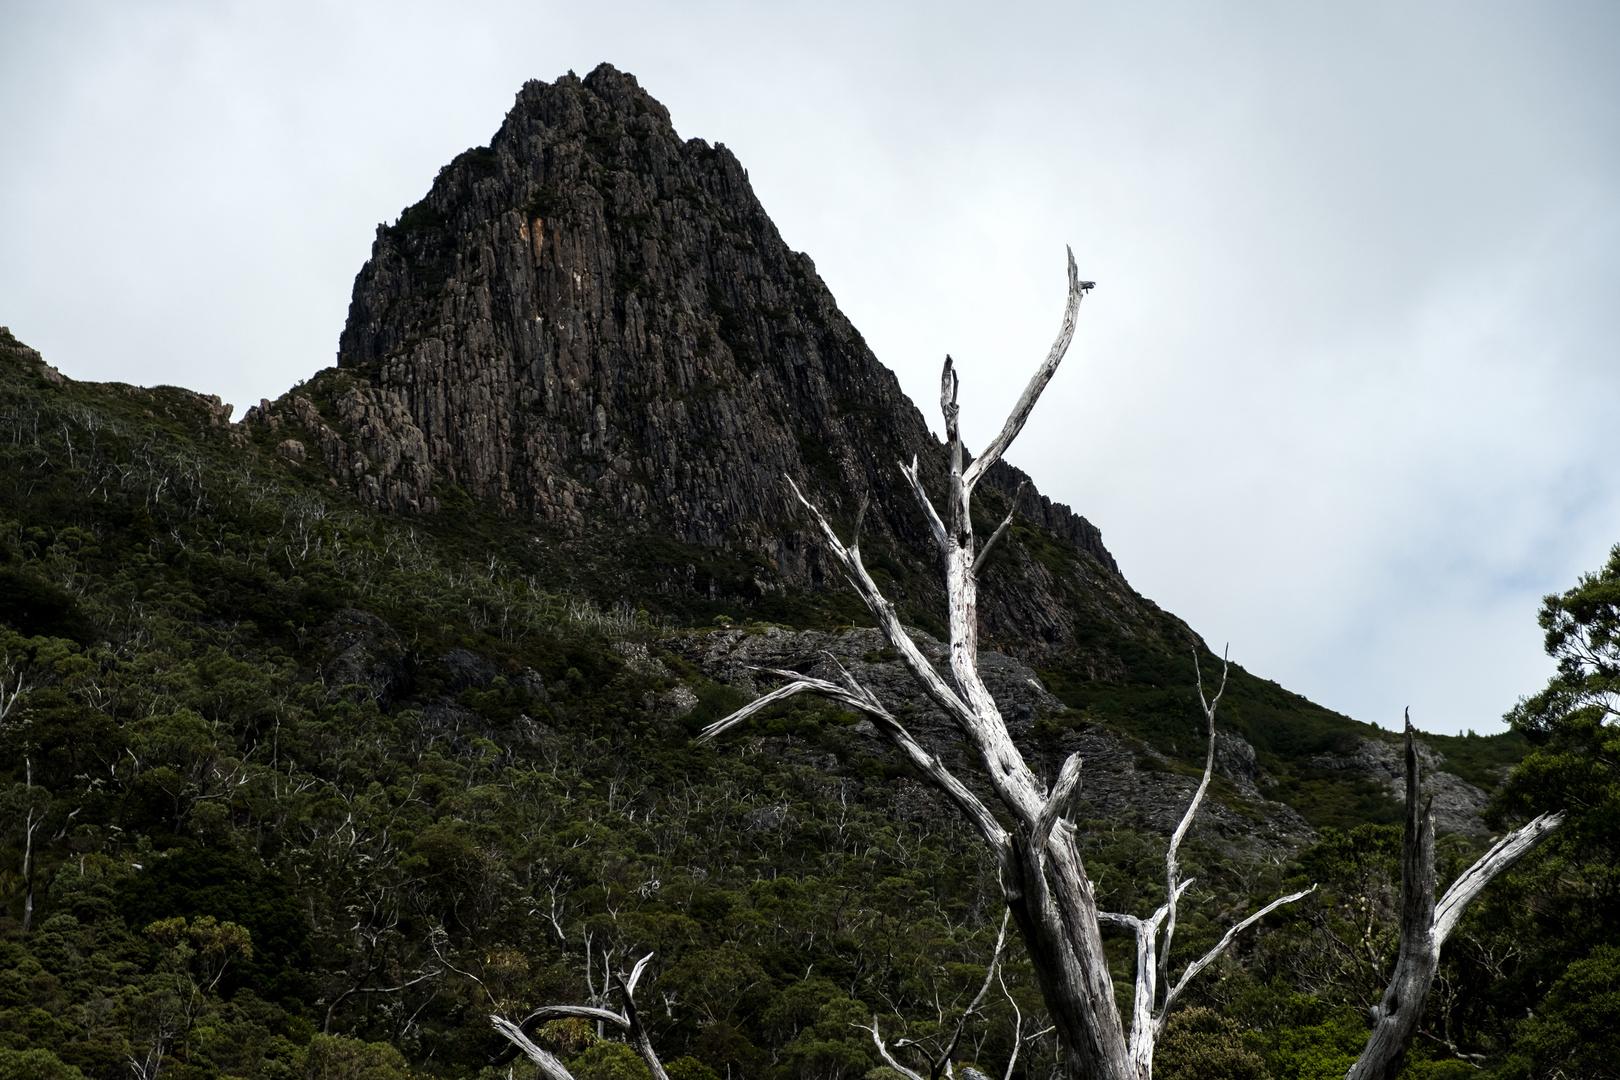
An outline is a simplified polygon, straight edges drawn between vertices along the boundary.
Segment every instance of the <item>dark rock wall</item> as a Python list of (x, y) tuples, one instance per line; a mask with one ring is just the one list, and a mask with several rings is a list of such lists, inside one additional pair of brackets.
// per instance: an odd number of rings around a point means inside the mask
[[(943, 492), (943, 450), (917, 409), (839, 309), (808, 256), (789, 250), (751, 190), (746, 172), (725, 146), (678, 138), (666, 110), (629, 76), (604, 64), (587, 77), (528, 83), (489, 146), (466, 151), (442, 170), (425, 198), (379, 232), (356, 283), (329, 402), (297, 396), (251, 410), (250, 422), (303, 426), (330, 467), (371, 505), (411, 513), (438, 509), (432, 486), (446, 483), (582, 538), (595, 529), (654, 530), (697, 544), (752, 549), (771, 561), (780, 587), (842, 584), (782, 480), (789, 475), (843, 528), (863, 492), (873, 497), (864, 539), (870, 551), (891, 550), (928, 578), (935, 561), (922, 519), (895, 463), (919, 456), (932, 491)], [(983, 606), (985, 640), (1067, 652), (1074, 635), (1073, 582), (1058, 586), (1051, 565), (1018, 553)], [(1023, 520), (1072, 546), (1076, 573), (1128, 607), (1138, 603), (1093, 524), (1032, 490), (1022, 502)], [(999, 515), (1024, 474), (1002, 463), (985, 482), (1002, 496), (981, 500), (987, 514)], [(291, 439), (282, 453), (296, 461), (304, 446)]]
[[(898, 457), (920, 454), (938, 476), (940, 451), (920, 414), (839, 310), (808, 257), (788, 249), (749, 187), (746, 171), (725, 147), (677, 137), (666, 110), (626, 75), (604, 65), (587, 77), (528, 83), (488, 148), (468, 151), (442, 170), (428, 197), (378, 232), (371, 257), (357, 279), (338, 365), (366, 378), (378, 413), (397, 400), (426, 441), (427, 465), (445, 480), (558, 525), (582, 530), (591, 520), (653, 525), (700, 544), (739, 542), (766, 552), (790, 583), (812, 584), (817, 571), (780, 477), (789, 473), (837, 512), (855, 491), (871, 490), (880, 507), (874, 526), (912, 545), (922, 542), (921, 523), (893, 468)], [(1034, 496), (1026, 507), (1037, 521), (1117, 571), (1095, 528), (1065, 508)], [(991, 485), (1011, 491), (1018, 478), (1007, 469)], [(394, 506), (424, 494), (396, 494)]]

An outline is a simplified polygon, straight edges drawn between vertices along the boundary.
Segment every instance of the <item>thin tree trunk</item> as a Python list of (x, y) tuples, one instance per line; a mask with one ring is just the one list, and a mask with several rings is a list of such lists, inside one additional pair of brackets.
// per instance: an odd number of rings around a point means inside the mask
[(35, 819), (36, 809), (31, 806), (28, 811), (25, 829), (25, 850), (23, 862), (23, 875), (25, 883), (25, 893), (22, 926), (22, 931), (25, 935), (30, 932), (34, 908), (34, 893), (33, 836), (39, 824)]

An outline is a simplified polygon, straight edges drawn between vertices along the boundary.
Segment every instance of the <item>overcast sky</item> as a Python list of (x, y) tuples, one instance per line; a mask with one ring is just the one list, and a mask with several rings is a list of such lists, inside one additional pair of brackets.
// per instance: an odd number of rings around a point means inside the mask
[(669, 107), (678, 132), (732, 147), (789, 244), (810, 254), (845, 310), (928, 415), (945, 351), (961, 364), (969, 441), (987, 440), (1057, 330), (1065, 242), (1098, 288), (1085, 302), (1075, 348), (1010, 458), (1099, 526), (1129, 581), (1253, 671), (1363, 720), (1395, 724), (1404, 705), (1428, 731), (1501, 730), (1500, 714), (1549, 674), (1534, 617), (1541, 597), (1600, 565), (1620, 533), (1615, 417), (1620, 400), (1620, 6), (1609, 3), (878, 4), (484, 3), (0, 3), (0, 320), (73, 378), (184, 385), (246, 407), (332, 364), (351, 289), (378, 222), (394, 220), (456, 152), (489, 141), (522, 82), (615, 63)]

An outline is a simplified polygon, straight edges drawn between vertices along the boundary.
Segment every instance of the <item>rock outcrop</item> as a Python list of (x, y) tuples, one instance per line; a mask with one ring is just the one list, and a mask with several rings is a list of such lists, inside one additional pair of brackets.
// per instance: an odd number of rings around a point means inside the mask
[[(1489, 801), (1487, 793), (1456, 775), (1438, 770), (1446, 758), (1420, 740), (1416, 744), (1423, 793), (1431, 798), (1431, 807), (1437, 831), (1473, 835), (1485, 835), (1490, 831), (1480, 815)], [(1310, 762), (1316, 768), (1359, 772), (1388, 788), (1393, 799), (1404, 800), (1406, 793), (1404, 750), (1399, 744), (1363, 737), (1349, 753), (1319, 755)]]
[[(933, 558), (922, 519), (895, 465), (918, 455), (933, 489), (943, 490), (943, 450), (917, 409), (839, 309), (808, 256), (788, 249), (750, 187), (747, 172), (725, 145), (678, 137), (667, 111), (629, 76), (603, 64), (587, 77), (527, 83), (490, 145), (466, 151), (442, 170), (427, 196), (377, 233), (370, 259), (358, 275), (338, 357), (339, 370), (320, 401), (315, 381), (279, 402), (250, 409), (252, 423), (302, 426), (331, 469), (373, 507), (432, 512), (440, 485), (450, 485), (579, 538), (599, 529), (660, 532), (690, 543), (758, 552), (772, 568), (763, 589), (841, 584), (782, 480), (789, 475), (837, 520), (847, 523), (861, 494), (871, 494), (867, 544), (932, 577)], [(984, 611), (988, 640), (1067, 652), (1076, 643), (1073, 605), (1058, 594), (1050, 567), (1024, 551)], [(1062, 505), (1031, 492), (1021, 503), (1022, 521), (1067, 546), (1086, 590), (1136, 606), (1095, 526)], [(1026, 477), (1005, 464), (990, 472), (984, 501), (987, 525)]]

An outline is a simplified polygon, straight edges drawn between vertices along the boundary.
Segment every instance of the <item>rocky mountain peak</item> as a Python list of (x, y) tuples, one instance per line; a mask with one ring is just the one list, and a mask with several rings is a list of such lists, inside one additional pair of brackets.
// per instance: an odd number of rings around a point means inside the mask
[[(904, 561), (932, 567), (923, 522), (895, 466), (918, 455), (932, 482), (942, 488), (943, 452), (920, 413), (841, 311), (807, 255), (789, 249), (754, 194), (745, 169), (723, 145), (679, 138), (665, 109), (629, 75), (604, 64), (585, 77), (526, 83), (490, 145), (467, 150), (442, 169), (425, 198), (378, 230), (370, 258), (357, 277), (329, 400), (293, 399), (254, 411), (260, 423), (282, 416), (314, 432), (327, 461), (372, 504), (410, 512), (436, 508), (435, 485), (450, 485), (578, 537), (600, 528), (659, 532), (689, 543), (751, 549), (771, 567), (760, 587), (818, 587), (825, 578), (819, 542), (807, 529), (782, 477), (790, 476), (837, 519), (847, 521), (863, 492), (872, 495), (867, 534)], [(1118, 568), (1094, 525), (1034, 493), (1021, 506), (1026, 520), (1119, 590)], [(1046, 583), (1024, 581), (1054, 643), (1073, 629)], [(1000, 466), (987, 481), (986, 513), (1001, 513), (1023, 474)]]

